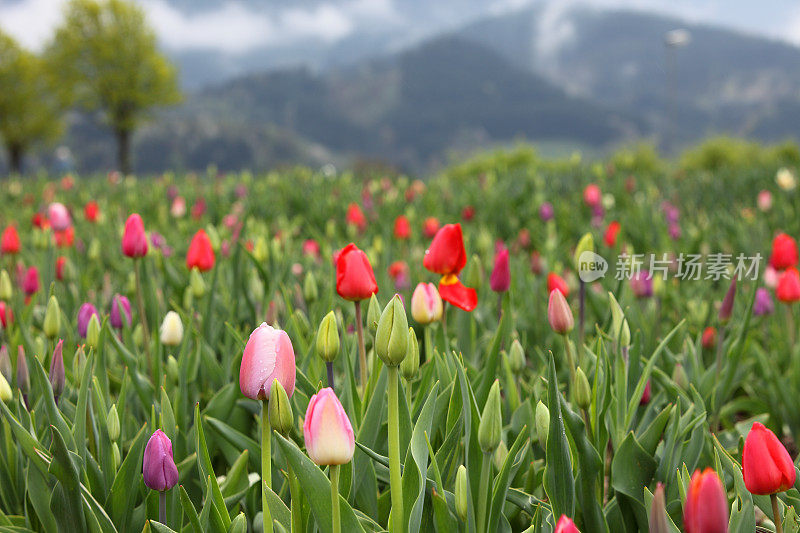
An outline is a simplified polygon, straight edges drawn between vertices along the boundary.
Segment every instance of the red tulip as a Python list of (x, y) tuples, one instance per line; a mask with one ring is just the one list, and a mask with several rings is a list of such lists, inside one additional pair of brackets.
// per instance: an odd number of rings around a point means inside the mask
[(424, 220), (423, 225), (423, 233), (426, 238), (430, 238), (434, 237), (440, 228), (440, 224), (437, 218), (433, 217), (429, 217)]
[(390, 264), (388, 271), (389, 276), (395, 281), (400, 277), (404, 275), (407, 276), (409, 272), (409, 268), (406, 262), (401, 260), (402, 261), (396, 261)]
[(74, 227), (70, 226), (64, 230), (54, 231), (54, 239), (56, 246), (60, 248), (64, 248), (71, 247), (74, 243)]
[(561, 515), (556, 525), (555, 532), (553, 533), (580, 533), (579, 530), (571, 519), (565, 515)]
[(398, 239), (404, 240), (410, 238), (411, 232), (411, 227), (408, 218), (404, 215), (400, 215), (395, 219), (394, 226), (394, 236)]
[(350, 301), (358, 301), (370, 298), (371, 295), (379, 292), (372, 267), (365, 253), (351, 243), (334, 255), (334, 262), (336, 266), (336, 291), (343, 298)]
[(0, 301), (0, 324), (5, 329), (9, 324), (13, 323), (13, 314), (11, 308), (4, 301)]
[(462, 210), (462, 219), (466, 222), (471, 221), (474, 217), (475, 213), (475, 209), (473, 206), (469, 205), (465, 206)]
[(145, 256), (148, 250), (148, 242), (144, 227), (143, 222), (139, 214), (134, 213), (130, 215), (126, 222), (122, 239), (122, 250), (124, 255), (132, 258), (136, 258)]
[(9, 224), (5, 229), (0, 240), (0, 250), (4, 254), (16, 254), (20, 252), (21, 246), (20, 239), (15, 226)]
[(703, 332), (701, 340), (701, 344), (704, 349), (708, 350), (712, 350), (716, 345), (716, 335), (717, 333), (715, 328), (709, 325)]
[(618, 221), (612, 221), (608, 226), (604, 235), (604, 243), (609, 247), (615, 247), (617, 239), (621, 226)]
[(346, 223), (357, 228), (359, 232), (363, 232), (366, 229), (367, 223), (364, 213), (358, 205), (352, 202), (348, 207), (346, 218)]
[(26, 272), (25, 277), (23, 281), (23, 290), (26, 295), (30, 296), (34, 294), (38, 291), (40, 287), (39, 274), (38, 269), (34, 266), (30, 266)]
[(794, 485), (796, 477), (795, 467), (786, 449), (774, 433), (759, 422), (755, 422), (746, 438), (742, 458), (742, 467), (744, 480), (747, 490), (756, 495), (766, 495), (786, 491)]
[(199, 220), (203, 216), (206, 211), (206, 201), (202, 198), (198, 198), (193, 205), (191, 209), (191, 215), (195, 220)]
[(67, 259), (63, 256), (59, 256), (56, 261), (55, 270), (56, 275), (56, 279), (63, 282), (64, 275), (64, 271)]
[(710, 468), (706, 468), (702, 473), (698, 469), (693, 473), (686, 497), (684, 508), (684, 525), (686, 533), (728, 533), (728, 500), (723, 486), (717, 474)]
[(497, 292), (504, 292), (508, 291), (510, 284), (509, 250), (504, 248), (498, 252), (496, 256), (493, 270), (490, 277), (490, 286), (492, 291)]
[(90, 201), (85, 204), (84, 209), (84, 216), (86, 220), (93, 223), (97, 221), (99, 217), (99, 206), (97, 202), (93, 201)]
[(584, 201), (587, 205), (591, 207), (595, 207), (599, 205), (601, 201), (601, 192), (599, 187), (595, 184), (590, 184), (584, 189), (583, 194)]
[(645, 387), (641, 398), (640, 399), (640, 405), (646, 405), (650, 402), (651, 394), (651, 385), (649, 380), (648, 380)]
[(798, 266), (798, 249), (795, 239), (784, 233), (780, 233), (774, 239), (772, 245), (772, 252), (768, 263), (777, 270), (781, 270)]
[(50, 224), (46, 217), (40, 213), (36, 212), (32, 217), (31, 220), (32, 225), (40, 229), (46, 229), (50, 227)]
[(213, 268), (215, 261), (215, 255), (209, 238), (206, 232), (202, 228), (196, 232), (193, 238), (188, 249), (186, 259), (186, 265), (189, 270), (196, 268), (203, 273)]
[(477, 293), (474, 289), (464, 286), (455, 274), (443, 276), (439, 283), (439, 292), (442, 299), (463, 310), (469, 312), (475, 309), (477, 305)]
[(800, 300), (800, 274), (796, 268), (790, 267), (779, 277), (776, 289), (776, 296), (780, 302), (790, 304)]
[(460, 224), (446, 224), (436, 233), (431, 244), (425, 253), (423, 264), (426, 269), (432, 272), (445, 276), (451, 274), (457, 274), (463, 269), (466, 264), (467, 260), (466, 252), (464, 247), (462, 231)]
[(553, 272), (549, 272), (547, 279), (547, 286), (548, 292), (552, 292), (553, 290), (558, 289), (565, 297), (569, 297), (569, 288), (567, 282), (560, 276)]

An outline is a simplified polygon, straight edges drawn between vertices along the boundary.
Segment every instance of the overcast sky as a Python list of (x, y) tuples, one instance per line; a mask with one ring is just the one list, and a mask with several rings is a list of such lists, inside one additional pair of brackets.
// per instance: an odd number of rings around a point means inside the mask
[[(210, 48), (235, 54), (259, 48), (294, 44), (306, 38), (332, 42), (347, 36), (359, 28), (368, 27), (373, 29), (413, 23), (403, 6), (403, 0), (321, 0), (300, 5), (291, 1), (269, 2), (273, 7), (267, 11), (237, 1), (220, 1), (214, 8), (188, 13), (177, 9), (167, 0), (136, 0), (143, 6), (163, 45), (175, 51)], [(800, 0), (549, 0), (558, 3), (560, 9), (565, 4), (588, 4), (604, 7), (624, 7), (647, 11), (655, 11), (679, 16), (693, 22), (707, 22), (788, 41), (800, 46)], [(0, 0), (0, 28), (11, 34), (26, 46), (37, 50), (45, 43), (60, 20), (65, 0)], [(486, 2), (488, 12), (501, 12), (519, 8), (535, 0), (491, 0)], [(452, 2), (454, 18), (459, 14), (458, 0), (432, 0), (440, 11)]]

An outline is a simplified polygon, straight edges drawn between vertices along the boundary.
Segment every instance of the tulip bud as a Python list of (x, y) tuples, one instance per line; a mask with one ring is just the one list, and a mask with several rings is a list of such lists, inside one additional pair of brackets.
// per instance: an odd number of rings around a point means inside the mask
[(136, 258), (146, 256), (148, 249), (148, 240), (146, 235), (142, 219), (139, 214), (134, 213), (128, 217), (124, 228), (122, 240), (122, 250), (123, 254), (129, 257)]
[(17, 367), (16, 379), (17, 385), (23, 395), (27, 394), (30, 390), (29, 373), (26, 359), (23, 347), (19, 346), (18, 350)]
[(144, 345), (144, 337), (143, 328), (141, 323), (136, 325), (132, 333), (132, 339), (135, 345), (140, 348)]
[(5, 377), (0, 373), (0, 401), (8, 402), (12, 400), (13, 394), (9, 384)]
[(381, 310), (379, 302), (375, 294), (371, 294), (367, 312), (367, 326), (370, 331), (375, 334), (377, 330), (377, 326), (380, 319), (381, 314)]
[(728, 502), (726, 492), (717, 474), (710, 467), (701, 473), (698, 469), (693, 474), (687, 491), (684, 509), (684, 526), (686, 533), (703, 533), (715, 531), (727, 531), (728, 521)]
[(796, 477), (796, 472), (792, 460), (785, 447), (774, 433), (759, 422), (755, 422), (745, 440), (742, 458), (742, 467), (744, 482), (748, 491), (757, 495), (766, 495), (786, 491), (794, 485)]
[(332, 388), (323, 388), (310, 399), (306, 413), (303, 428), (306, 450), (310, 459), (318, 465), (336, 465), (345, 464), (351, 461), (355, 448), (354, 433), (348, 417)]
[(667, 516), (663, 484), (659, 482), (657, 485), (651, 507), (649, 522), (649, 533), (670, 533), (668, 526)]
[(193, 267), (190, 272), (189, 284), (192, 295), (196, 298), (200, 299), (205, 295), (206, 289), (206, 285), (200, 272), (198, 267)]
[(171, 489), (178, 481), (178, 472), (174, 462), (171, 442), (164, 432), (159, 429), (151, 436), (145, 448), (143, 459), (143, 474), (145, 485), (152, 490), (163, 491)]
[(79, 345), (76, 349), (72, 362), (72, 373), (74, 379), (78, 384), (82, 378), (84, 369), (85, 368), (86, 358), (84, 350), (82, 345)]
[(411, 303), (411, 313), (413, 318), (420, 324), (425, 325), (441, 319), (443, 310), (443, 303), (440, 295), (436, 287), (433, 283), (419, 283), (412, 294)]
[(526, 362), (524, 350), (519, 340), (515, 339), (512, 343), (508, 353), (508, 360), (511, 371), (516, 374), (522, 371), (526, 367)]
[(609, 298), (609, 305), (611, 309), (612, 319), (611, 330), (610, 334), (619, 347), (625, 347), (630, 345), (630, 329), (627, 320), (624, 315), (623, 311), (613, 294), (609, 290), (608, 294)]
[(179, 315), (174, 311), (168, 311), (164, 318), (160, 328), (160, 339), (162, 343), (167, 346), (176, 346), (180, 344), (183, 337), (183, 326)]
[(86, 341), (87, 345), (91, 348), (97, 349), (99, 345), (99, 340), (101, 328), (99, 318), (97, 314), (93, 314), (89, 320), (86, 333)]
[(483, 270), (479, 259), (477, 255), (473, 255), (467, 264), (466, 271), (464, 275), (464, 280), (467, 286), (479, 291), (483, 278)]
[(495, 260), (494, 267), (490, 276), (490, 287), (493, 292), (507, 292), (510, 286), (510, 277), (509, 254), (508, 249), (504, 248), (496, 255)]
[(291, 341), (286, 332), (263, 323), (252, 332), (244, 349), (240, 369), (240, 389), (245, 396), (254, 399), (268, 399), (273, 380), (277, 378), (281, 383), (290, 398), (294, 390), (296, 376), (295, 357)]
[(338, 328), (335, 313), (331, 310), (323, 319), (318, 329), (316, 339), (316, 354), (326, 362), (332, 362), (337, 358), (340, 347)]
[(91, 261), (95, 261), (99, 260), (100, 256), (101, 246), (100, 248), (100, 243), (96, 238), (91, 241), (87, 250), (87, 256)]
[(721, 324), (726, 324), (730, 319), (732, 314), (736, 292), (737, 280), (735, 276), (731, 281), (730, 285), (726, 293), (719, 311), (718, 318)]
[(44, 319), (43, 328), (44, 333), (49, 339), (53, 339), (58, 336), (60, 328), (60, 322), (61, 316), (60, 309), (57, 298), (53, 295), (51, 295), (47, 305)]
[(580, 533), (577, 527), (571, 519), (565, 515), (561, 515), (561, 516), (556, 525), (555, 533)]
[(54, 350), (49, 372), (49, 380), (55, 397), (57, 402), (64, 389), (66, 380), (64, 363), (63, 358), (63, 340), (59, 340)]
[(399, 365), (407, 355), (408, 343), (408, 325), (404, 307), (399, 295), (395, 295), (386, 306), (379, 320), (375, 338), (375, 350), (377, 354), (386, 365), (390, 367)]
[(468, 499), (467, 472), (464, 465), (460, 465), (457, 472), (454, 491), (456, 512), (460, 519), (465, 522), (467, 520), (468, 504)]
[(676, 363), (672, 375), (672, 379), (678, 387), (684, 390), (688, 390), (689, 383), (688, 376), (685, 369), (681, 363)]
[(13, 295), (13, 290), (9, 274), (4, 268), (0, 273), (0, 300), (10, 300)]
[(499, 385), (499, 381), (496, 379), (491, 388), (482, 414), (478, 430), (478, 439), (481, 449), (486, 453), (492, 452), (498, 445), (501, 439), (502, 418), (500, 392)]
[(574, 320), (572, 311), (563, 294), (559, 289), (554, 289), (550, 294), (548, 306), (548, 319), (552, 329), (557, 333), (561, 335), (567, 335), (574, 328)]
[(537, 404), (535, 412), (535, 423), (538, 441), (542, 447), (546, 446), (549, 430), (550, 416), (548, 407), (540, 400)]
[(400, 364), (400, 369), (401, 373), (406, 380), (410, 381), (415, 378), (419, 370), (420, 358), (418, 340), (413, 328), (409, 327), (408, 334), (408, 344), (407, 355)]
[(294, 424), (292, 408), (285, 390), (278, 380), (274, 378), (270, 393), (268, 407), (269, 420), (272, 428), (285, 437), (289, 434)]
[(580, 260), (581, 255), (587, 252), (593, 253), (595, 249), (593, 235), (588, 232), (582, 236), (575, 249), (573, 258), (576, 272), (581, 272), (582, 270)]
[(492, 457), (495, 468), (499, 471), (502, 467), (508, 455), (508, 449), (506, 443), (501, 439)]
[(307, 303), (311, 303), (315, 302), (318, 298), (318, 287), (316, 279), (313, 272), (309, 271), (304, 280), (303, 289), (303, 296)]
[(115, 404), (113, 404), (109, 410), (106, 420), (106, 426), (109, 437), (111, 441), (115, 441), (119, 439), (120, 433), (120, 422), (118, 412)]
[(575, 375), (574, 394), (575, 401), (579, 408), (586, 410), (591, 406), (591, 387), (585, 374), (582, 369), (578, 367)]
[(112, 442), (112, 456), (114, 464), (114, 470), (116, 471), (119, 467), (121, 463), (121, 456), (118, 444), (117, 442)]
[(177, 361), (175, 357), (170, 354), (167, 359), (166, 367), (167, 371), (167, 375), (170, 381), (174, 383), (179, 381), (179, 366)]
[(6, 379), (9, 383), (13, 378), (13, 374), (12, 367), (9, 355), (7, 346), (3, 344), (0, 348), (0, 372)]
[(34, 356), (41, 360), (44, 355), (46, 350), (45, 345), (45, 340), (41, 336), (34, 338)]

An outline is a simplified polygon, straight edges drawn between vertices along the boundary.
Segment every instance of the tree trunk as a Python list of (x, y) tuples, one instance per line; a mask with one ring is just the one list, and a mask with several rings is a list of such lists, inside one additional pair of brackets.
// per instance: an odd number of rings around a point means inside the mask
[(23, 149), (21, 145), (15, 144), (11, 144), (7, 146), (9, 161), (10, 174), (20, 174), (22, 170), (22, 165)]
[(130, 174), (132, 170), (131, 165), (131, 148), (130, 143), (131, 135), (131, 131), (127, 129), (120, 129), (116, 131), (116, 135), (118, 148), (118, 165), (120, 172), (124, 175)]

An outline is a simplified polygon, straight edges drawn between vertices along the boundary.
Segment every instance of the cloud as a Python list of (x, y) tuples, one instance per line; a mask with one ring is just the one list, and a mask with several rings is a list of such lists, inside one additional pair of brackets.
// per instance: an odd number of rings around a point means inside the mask
[(66, 0), (36, 0), (8, 1), (0, 0), (0, 29), (12, 36), (24, 46), (39, 51), (52, 36), (53, 30), (62, 18), (63, 10)]

